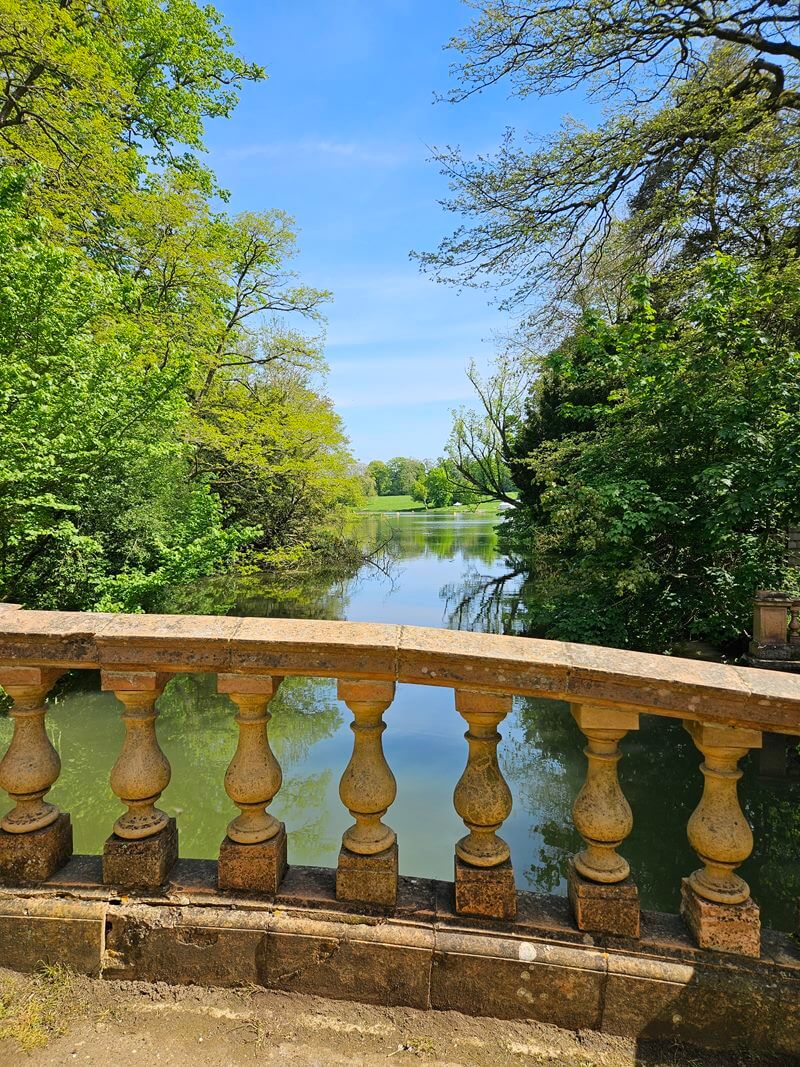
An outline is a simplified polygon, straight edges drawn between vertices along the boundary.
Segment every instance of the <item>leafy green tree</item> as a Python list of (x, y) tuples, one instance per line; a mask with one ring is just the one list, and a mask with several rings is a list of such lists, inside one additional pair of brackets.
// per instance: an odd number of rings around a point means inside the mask
[(415, 481), (425, 473), (425, 466), (422, 461), (407, 457), (395, 457), (387, 463), (390, 478), (389, 489), (389, 495), (412, 495)]
[(452, 465), (446, 460), (440, 460), (436, 463), (428, 464), (423, 472), (415, 481), (412, 491), (413, 498), (422, 502), (427, 507), (441, 508), (451, 505), (454, 500), (454, 486)]
[(390, 495), (392, 491), (392, 476), (386, 463), (379, 460), (373, 460), (367, 465), (366, 472), (374, 481), (376, 492), (380, 496)]
[(568, 387), (558, 409), (563, 421), (557, 434), (541, 439), (523, 460), (539, 486), (539, 515), (533, 524), (522, 508), (504, 535), (519, 557), (529, 561), (536, 589), (532, 627), (551, 636), (663, 651), (684, 638), (702, 638), (722, 643), (736, 639), (747, 625), (754, 589), (792, 582), (785, 556), (785, 528), (798, 520), (800, 470), (795, 459), (800, 443), (800, 361), (796, 333), (800, 288), (798, 269), (773, 273), (741, 269), (733, 260), (719, 257), (697, 269), (691, 294), (677, 311), (655, 307), (646, 281), (634, 286), (632, 317), (617, 325), (589, 315), (572, 343), (546, 358), (545, 368)]
[(434, 252), (421, 257), (423, 263), (443, 276), (474, 284), (498, 280), (511, 285), (516, 300), (535, 299), (549, 311), (553, 296), (571, 301), (601, 274), (623, 276), (694, 264), (718, 250), (749, 260), (791, 261), (800, 246), (796, 174), (799, 162), (800, 58), (796, 10), (783, 2), (736, 0), (726, 3), (665, 2), (632, 4), (622, 0), (475, 0), (476, 19), (451, 45), (460, 54), (459, 78), (449, 98), (457, 102), (505, 79), (519, 97), (541, 97), (583, 88), (604, 105), (602, 121), (594, 128), (566, 119), (558, 132), (531, 145), (509, 131), (495, 156), (469, 160), (454, 148), (439, 155), (453, 187), (452, 207), (465, 223)]
[(179, 431), (186, 414), (191, 362), (179, 349), (168, 366), (142, 365), (137, 352), (147, 344), (146, 330), (123, 317), (124, 289), (105, 270), (89, 268), (78, 252), (50, 241), (46, 222), (27, 214), (24, 199), (25, 175), (8, 170), (0, 171), (0, 545), (0, 597), (53, 608), (85, 607), (97, 604), (141, 607), (159, 587), (199, 576), (231, 562), (251, 531), (233, 526), (224, 529), (220, 504), (203, 481), (189, 481), (189, 456)]
[(230, 116), (243, 83), (264, 77), (262, 69), (239, 58), (219, 13), (212, 7), (187, 0), (0, 0), (0, 156), (6, 162), (41, 165), (45, 179), (39, 206), (78, 231), (104, 226), (106, 210), (119, 194), (136, 187), (149, 164), (177, 167), (194, 174), (209, 189), (214, 179), (198, 162), (206, 119)]
[(478, 397), (479, 410), (464, 408), (456, 412), (447, 449), (450, 479), (454, 495), (463, 503), (495, 498), (516, 507), (510, 466), (514, 461), (514, 443), (521, 420), (526, 390), (529, 386), (531, 377), (527, 364), (501, 357), (493, 374), (484, 380), (473, 363), (468, 370), (468, 377)]
[(342, 543), (343, 511), (362, 494), (343, 429), (323, 391), (325, 368), (320, 340), (288, 323), (288, 315), (317, 325), (329, 293), (303, 285), (291, 267), (296, 248), (294, 221), (277, 209), (232, 216), (219, 208), (214, 175), (199, 163), (205, 120), (229, 115), (244, 82), (263, 77), (261, 69), (240, 59), (217, 11), (189, 0), (0, 0), (0, 153), (3, 219), (0, 315), (9, 356), (0, 372), (0, 424), (6, 433), (0, 453), (0, 596), (53, 607), (153, 608), (169, 587), (224, 569), (246, 552), (251, 563), (301, 558)]

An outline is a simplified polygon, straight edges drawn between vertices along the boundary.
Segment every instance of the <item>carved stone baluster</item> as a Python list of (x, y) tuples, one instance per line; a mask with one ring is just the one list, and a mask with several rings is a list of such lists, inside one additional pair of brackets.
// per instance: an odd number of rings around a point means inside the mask
[(455, 906), (458, 913), (513, 920), (516, 914), (516, 892), (509, 846), (496, 832), (512, 811), (511, 793), (500, 769), (497, 756), (497, 747), (501, 737), (496, 728), (512, 708), (512, 697), (476, 691), (455, 690), (456, 711), (467, 721), (468, 760), (465, 769), (454, 791), (454, 807), (470, 832), (455, 845)]
[(753, 845), (752, 832), (739, 804), (737, 786), (743, 772), (738, 768), (738, 762), (750, 749), (761, 748), (762, 736), (759, 730), (689, 721), (683, 723), (705, 759), (700, 768), (705, 778), (702, 797), (687, 826), (689, 842), (705, 866), (682, 881), (681, 913), (700, 947), (753, 956), (760, 955), (760, 910), (751, 898), (748, 885), (734, 870), (750, 856)]
[(620, 787), (617, 775), (617, 764), (621, 757), (618, 743), (628, 731), (639, 729), (639, 714), (633, 710), (575, 703), (571, 705), (572, 714), (589, 743), (584, 750), (588, 761), (586, 779), (573, 805), (573, 821), (587, 847), (571, 860), (568, 875), (568, 892), (578, 927), (582, 929), (638, 938), (640, 930), (640, 912), (637, 887), (630, 878), (630, 864), (615, 851), (632, 829), (633, 819), (630, 807)]
[(790, 606), (789, 612), (790, 616), (789, 629), (789, 640), (790, 644), (795, 645), (800, 644), (800, 621), (798, 617), (800, 614), (800, 601), (794, 599)]
[(398, 852), (395, 832), (381, 820), (396, 796), (396, 782), (383, 754), (382, 734), (386, 727), (381, 719), (395, 696), (394, 682), (358, 680), (339, 680), (338, 696), (353, 713), (354, 721), (351, 725), (354, 735), (353, 753), (340, 782), (340, 798), (356, 822), (344, 832), (337, 868), (336, 898), (393, 906), (397, 900)]
[(0, 881), (9, 884), (43, 881), (50, 877), (72, 855), (72, 829), (69, 815), (43, 799), (60, 774), (60, 760), (47, 735), (45, 727), (45, 697), (63, 671), (31, 667), (0, 667), (0, 684), (14, 701), (9, 714), (15, 723), (11, 742), (0, 764), (0, 787), (7, 791), (16, 806), (0, 820)]
[(128, 888), (158, 887), (166, 882), (178, 855), (178, 837), (176, 821), (154, 806), (169, 783), (171, 774), (169, 762), (159, 746), (155, 725), (158, 712), (154, 705), (170, 676), (147, 671), (123, 672), (103, 671), (101, 678), (102, 690), (112, 692), (124, 706), (122, 717), (125, 733), (122, 750), (111, 772), (110, 787), (128, 809), (114, 824), (114, 831), (105, 843), (103, 857), (103, 878), (105, 883)]
[(218, 886), (223, 889), (251, 890), (276, 895), (287, 868), (287, 839), (284, 825), (266, 810), (282, 784), (281, 768), (270, 748), (267, 729), (271, 716), (267, 708), (281, 681), (280, 677), (233, 675), (218, 676), (217, 688), (220, 693), (227, 693), (239, 710), (235, 720), (239, 729), (238, 745), (225, 776), (225, 789), (231, 799), (240, 809), (240, 814), (230, 822), (220, 849), (218, 868)]

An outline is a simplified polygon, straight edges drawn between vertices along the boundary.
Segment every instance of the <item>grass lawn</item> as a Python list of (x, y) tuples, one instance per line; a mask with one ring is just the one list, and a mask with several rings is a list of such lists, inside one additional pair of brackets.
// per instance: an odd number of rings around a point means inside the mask
[[(365, 507), (358, 510), (365, 512), (422, 512), (426, 510), (423, 504), (408, 495), (398, 495), (394, 496), (377, 496), (368, 498)], [(483, 502), (477, 505), (464, 505), (457, 507), (431, 508), (427, 509), (429, 513), (448, 514), (455, 514), (459, 512), (470, 514), (476, 512), (495, 514), (498, 510), (498, 501), (492, 500)]]
[(359, 510), (374, 512), (388, 512), (424, 510), (424, 505), (419, 501), (415, 500), (409, 495), (397, 495), (393, 496), (376, 496), (368, 498), (365, 507)]

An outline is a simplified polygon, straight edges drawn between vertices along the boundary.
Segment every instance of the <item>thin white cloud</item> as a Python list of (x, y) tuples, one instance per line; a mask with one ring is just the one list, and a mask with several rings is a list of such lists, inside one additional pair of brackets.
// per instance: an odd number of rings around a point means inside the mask
[(340, 390), (331, 387), (330, 392), (336, 408), (342, 410), (361, 408), (373, 409), (378, 408), (399, 408), (406, 407), (418, 409), (430, 404), (446, 404), (452, 406), (458, 406), (474, 399), (474, 394), (464, 374), (463, 381), (455, 381), (436, 387), (427, 386), (422, 393), (418, 384), (399, 389), (394, 383), (388, 393), (384, 384), (376, 382), (372, 388), (367, 386), (360, 389)]
[(403, 165), (411, 158), (411, 153), (401, 146), (389, 146), (348, 141), (308, 138), (290, 142), (253, 143), (227, 149), (220, 153), (219, 158), (226, 160), (244, 161), (252, 159), (265, 159), (285, 161), (303, 160), (317, 163), (322, 160), (335, 164), (391, 168)]

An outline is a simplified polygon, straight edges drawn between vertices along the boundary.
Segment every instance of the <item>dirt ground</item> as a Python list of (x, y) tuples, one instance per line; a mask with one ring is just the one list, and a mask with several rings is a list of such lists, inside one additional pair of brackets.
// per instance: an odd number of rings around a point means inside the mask
[(710, 1054), (673, 1046), (646, 1045), (590, 1032), (577, 1033), (535, 1023), (476, 1019), (450, 1012), (426, 1012), (405, 1008), (382, 1008), (259, 989), (224, 990), (88, 980), (54, 968), (29, 978), (0, 970), (0, 1067), (74, 1064), (101, 1067), (221, 1067), (256, 1064), (313, 1065), (358, 1065), (424, 1063), (439, 1067), (496, 1067), (526, 1064), (558, 1064), (570, 1067), (626, 1067), (636, 1064), (658, 1067), (723, 1067), (790, 1063), (786, 1058), (763, 1058), (746, 1054)]

